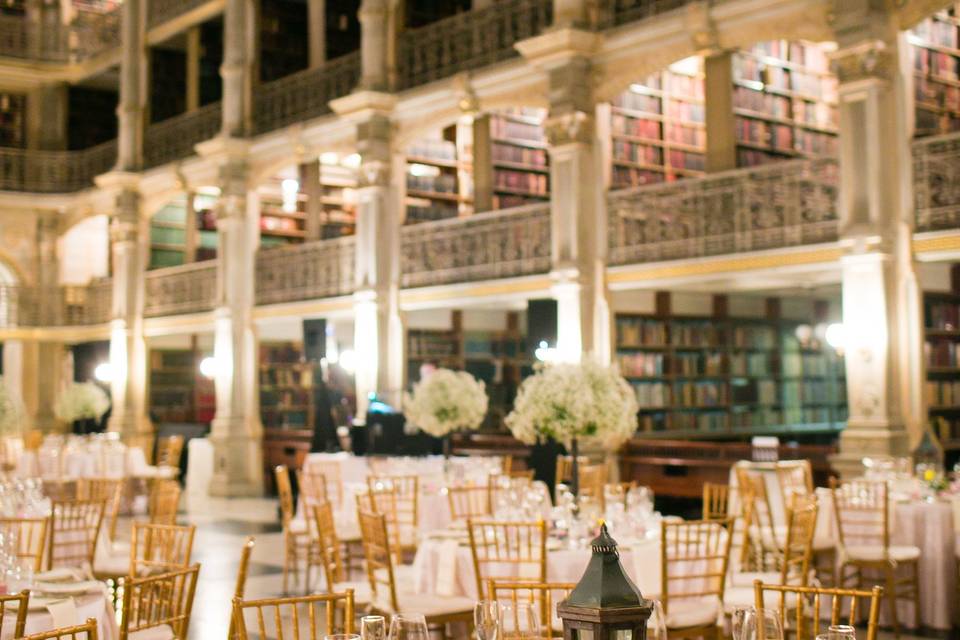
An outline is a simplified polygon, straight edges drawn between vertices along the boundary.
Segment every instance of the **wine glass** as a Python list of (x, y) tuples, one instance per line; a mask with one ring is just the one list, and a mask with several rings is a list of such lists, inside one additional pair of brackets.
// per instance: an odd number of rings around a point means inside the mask
[(375, 615), (369, 615), (361, 617), (361, 636), (362, 640), (386, 640), (386, 633), (387, 631), (386, 622), (383, 616)]
[(475, 605), (474, 612), (474, 622), (478, 640), (498, 640), (498, 636), (500, 628), (500, 610), (499, 605), (496, 601), (486, 600), (481, 600)]
[(755, 607), (749, 606), (737, 607), (733, 612), (731, 618), (731, 632), (732, 640), (742, 640), (743, 629), (745, 620), (748, 615), (752, 615)]
[(336, 634), (328, 634), (323, 636), (323, 640), (361, 640), (361, 636), (356, 634), (334, 633)]
[(743, 625), (740, 640), (783, 640), (783, 631), (781, 625), (779, 613), (776, 609), (755, 609), (746, 613), (743, 620)]
[(389, 640), (429, 640), (429, 634), (424, 615), (420, 614), (398, 614), (393, 616), (390, 627)]
[(828, 628), (828, 632), (827, 634), (828, 640), (856, 640), (855, 630), (853, 626), (845, 625), (833, 625)]
[[(667, 640), (667, 633), (666, 618), (660, 600), (653, 600), (653, 612), (647, 623), (647, 629), (646, 638), (649, 640)], [(739, 640), (735, 635), (733, 640)]]
[(534, 604), (527, 602), (511, 602), (501, 605), (500, 618), (500, 640), (530, 640), (540, 638), (540, 621)]

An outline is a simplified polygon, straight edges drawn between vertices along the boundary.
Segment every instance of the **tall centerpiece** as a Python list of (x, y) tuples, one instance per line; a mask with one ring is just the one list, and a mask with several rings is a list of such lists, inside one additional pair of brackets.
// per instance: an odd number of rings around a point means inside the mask
[(527, 444), (533, 444), (545, 438), (562, 443), (572, 454), (573, 463), (571, 491), (577, 496), (579, 480), (578, 455), (580, 441), (587, 441), (606, 451), (615, 451), (636, 432), (638, 406), (633, 390), (616, 369), (586, 359), (579, 363), (558, 363), (543, 365), (535, 374), (524, 381), (519, 389), (512, 412), (506, 418), (506, 425), (517, 439)]
[(14, 392), (4, 381), (0, 375), (0, 436), (15, 436), (20, 434), (23, 428), (25, 413), (21, 399)]
[(74, 382), (65, 388), (58, 398), (54, 406), (54, 412), (57, 418), (65, 422), (73, 424), (75, 433), (90, 433), (96, 430), (95, 426), (110, 407), (110, 400), (106, 393), (98, 386), (91, 382), (80, 383)]
[(407, 419), (421, 430), (435, 437), (442, 438), (445, 458), (449, 458), (450, 450), (450, 434), (456, 431), (473, 430), (479, 427), (485, 417), (488, 406), (488, 399), (483, 382), (476, 379), (469, 373), (440, 368), (427, 374), (422, 380), (414, 385), (412, 393), (404, 394), (404, 409)]

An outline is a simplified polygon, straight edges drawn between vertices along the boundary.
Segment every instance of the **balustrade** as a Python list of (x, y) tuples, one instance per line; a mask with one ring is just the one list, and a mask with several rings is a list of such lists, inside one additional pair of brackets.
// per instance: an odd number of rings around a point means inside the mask
[(111, 141), (82, 151), (42, 151), (6, 148), (0, 148), (0, 190), (22, 191), (40, 193), (72, 192), (93, 186), (94, 176), (110, 171), (116, 159), (116, 141)]
[(960, 134), (955, 133), (947, 135), (921, 139), (914, 142), (913, 148), (914, 166), (915, 224), (917, 231), (929, 231), (947, 229), (955, 229), (960, 227)]
[(404, 33), (399, 41), (399, 88), (404, 89), (447, 77), (459, 72), (476, 69), (518, 55), (513, 45), (518, 41), (537, 35), (552, 23), (552, 0), (503, 0), (483, 9), (462, 13)]
[(214, 138), (221, 130), (221, 102), (206, 105), (194, 111), (184, 113), (150, 125), (146, 130), (144, 136), (144, 165), (149, 168), (194, 155), (194, 146), (198, 143)]
[(153, 27), (173, 19), (203, 5), (207, 4), (210, 0), (151, 0), (148, 4), (148, 26)]
[(93, 280), (89, 285), (65, 285), (46, 290), (42, 290), (35, 287), (16, 284), (0, 284), (0, 328), (51, 326), (80, 326), (106, 323), (110, 320), (112, 291), (112, 283), (109, 277)]
[(322, 240), (295, 245), (260, 250), (257, 255), (256, 274), (256, 304), (272, 304), (330, 297), (352, 293), (355, 286), (354, 275), (356, 243), (353, 235), (341, 238)]
[(548, 202), (478, 215), (406, 226), (401, 230), (401, 261), (402, 283), (404, 288), (455, 283), (546, 273), (550, 267), (550, 215)]
[(212, 310), (215, 305), (217, 266), (216, 261), (205, 261), (148, 271), (146, 275), (144, 316), (153, 317), (202, 312)]
[(602, 0), (598, 9), (599, 14), (596, 19), (598, 26), (602, 28), (629, 23), (651, 17), (691, 4), (691, 0)]
[(837, 188), (837, 164), (834, 159), (823, 159), (782, 162), (756, 168), (742, 169), (664, 185), (652, 185), (608, 194), (610, 265), (690, 258), (834, 241), (838, 235), (836, 204)]

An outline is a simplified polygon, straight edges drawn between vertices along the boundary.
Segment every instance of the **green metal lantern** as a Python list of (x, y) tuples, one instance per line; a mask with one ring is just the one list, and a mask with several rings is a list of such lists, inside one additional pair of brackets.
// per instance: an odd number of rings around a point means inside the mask
[(653, 603), (645, 599), (624, 570), (620, 560), (616, 542), (609, 534), (604, 523), (597, 538), (592, 541), (592, 556), (584, 574), (567, 599), (557, 604), (557, 614), (563, 620), (564, 640), (645, 640), (647, 623), (653, 611)]

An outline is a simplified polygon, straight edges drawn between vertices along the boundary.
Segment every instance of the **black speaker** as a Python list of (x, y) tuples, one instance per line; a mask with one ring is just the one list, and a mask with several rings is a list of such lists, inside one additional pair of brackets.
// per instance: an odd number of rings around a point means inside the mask
[(325, 357), (326, 335), (326, 319), (304, 319), (303, 324), (304, 348), (305, 357), (307, 361), (318, 362)]
[(71, 347), (74, 361), (74, 380), (82, 382), (90, 381), (94, 381), (94, 371), (97, 366), (102, 363), (109, 362), (109, 341), (98, 341), (75, 344)]
[(551, 347), (556, 347), (558, 327), (558, 308), (556, 300), (550, 299), (528, 300), (527, 317), (527, 346), (528, 354), (531, 358), (541, 342), (545, 342)]

